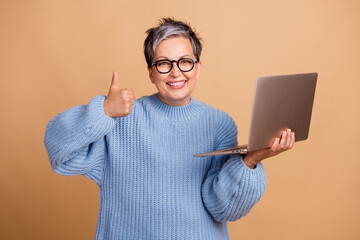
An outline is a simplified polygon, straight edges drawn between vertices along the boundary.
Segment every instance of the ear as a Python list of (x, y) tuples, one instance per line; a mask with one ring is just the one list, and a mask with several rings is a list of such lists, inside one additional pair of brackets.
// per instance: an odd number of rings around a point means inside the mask
[(202, 68), (202, 62), (200, 61), (198, 62), (196, 67), (197, 67), (196, 79), (200, 79), (199, 78), (201, 74)]
[(154, 75), (153, 71), (151, 67), (148, 67), (149, 77), (152, 83), (155, 84), (155, 79), (153, 75)]

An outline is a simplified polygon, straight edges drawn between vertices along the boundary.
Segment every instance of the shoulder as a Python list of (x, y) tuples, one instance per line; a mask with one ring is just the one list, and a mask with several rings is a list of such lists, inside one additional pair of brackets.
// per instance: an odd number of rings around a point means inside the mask
[(138, 111), (144, 111), (148, 106), (149, 108), (149, 104), (150, 106), (152, 101), (151, 94), (150, 96), (146, 95), (147, 96), (143, 96), (139, 98), (134, 101), (133, 110)]
[(209, 105), (205, 103), (203, 103), (207, 111), (205, 112), (209, 113), (208, 117), (213, 121), (215, 129), (215, 149), (221, 149), (236, 146), (237, 144), (237, 127), (235, 123), (235, 122), (230, 115), (222, 110), (216, 108)]
[(204, 109), (204, 117), (208, 119), (209, 121), (213, 122), (215, 128), (216, 136), (221, 139), (230, 136), (236, 137), (237, 135), (237, 127), (234, 120), (233, 119), (229, 114), (224, 111), (209, 105), (205, 103), (201, 102), (202, 105), (203, 103)]
[(235, 123), (231, 116), (227, 113), (224, 111), (209, 105), (205, 103), (201, 102), (204, 106), (205, 111), (215, 120), (218, 127), (221, 126), (231, 126), (235, 125)]

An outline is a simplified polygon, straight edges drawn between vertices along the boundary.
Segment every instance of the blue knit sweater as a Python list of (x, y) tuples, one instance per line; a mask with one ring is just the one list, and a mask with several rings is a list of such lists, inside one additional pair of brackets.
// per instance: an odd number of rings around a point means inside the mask
[(59, 114), (51, 119), (47, 127), (44, 141), (48, 152), (52, 168), (56, 173), (64, 175), (77, 175), (81, 174), (97, 183), (100, 189), (100, 208), (96, 235), (96, 239), (207, 239), (229, 239), (226, 222), (236, 220), (247, 214), (253, 206), (261, 197), (265, 189), (266, 181), (265, 172), (260, 162), (255, 169), (249, 169), (244, 163), (240, 155), (195, 158), (194, 154), (237, 146), (237, 130), (234, 122), (229, 115), (192, 98), (189, 104), (179, 107), (169, 106), (159, 100), (158, 96), (156, 94), (135, 100), (131, 115), (120, 118), (111, 118), (105, 114), (103, 108), (104, 96), (95, 96), (88, 105), (80, 105)]

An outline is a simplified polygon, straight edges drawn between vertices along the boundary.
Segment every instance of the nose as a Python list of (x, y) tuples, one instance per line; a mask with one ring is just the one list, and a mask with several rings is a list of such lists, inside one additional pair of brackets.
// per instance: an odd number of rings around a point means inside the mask
[(181, 71), (178, 67), (176, 62), (172, 62), (173, 66), (170, 72), (171, 75), (175, 77), (178, 77), (181, 73)]

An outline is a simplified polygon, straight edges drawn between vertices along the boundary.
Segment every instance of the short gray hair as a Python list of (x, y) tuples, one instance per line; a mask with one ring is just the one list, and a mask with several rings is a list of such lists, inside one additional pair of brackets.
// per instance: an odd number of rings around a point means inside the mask
[(157, 27), (151, 28), (146, 31), (147, 35), (144, 44), (144, 53), (147, 64), (150, 69), (153, 59), (155, 50), (157, 46), (161, 41), (174, 37), (182, 36), (187, 38), (190, 40), (193, 50), (194, 55), (197, 60), (200, 61), (200, 57), (202, 48), (201, 40), (196, 32), (191, 28), (189, 24), (170, 18), (163, 18), (159, 21), (159, 25)]

